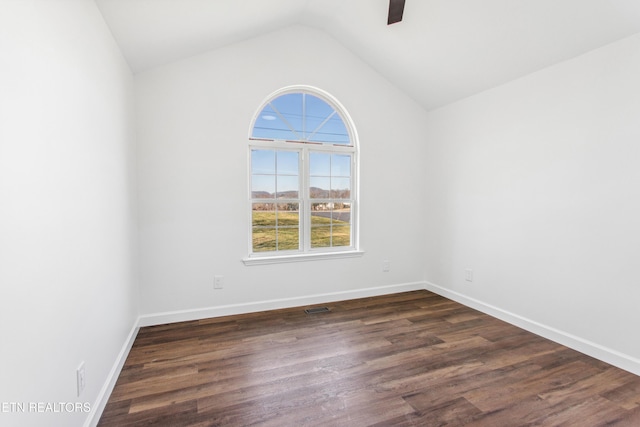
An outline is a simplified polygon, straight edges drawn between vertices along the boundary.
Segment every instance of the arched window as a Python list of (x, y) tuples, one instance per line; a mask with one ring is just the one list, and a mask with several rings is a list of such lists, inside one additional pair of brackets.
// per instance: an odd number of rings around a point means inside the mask
[(272, 94), (260, 107), (252, 123), (249, 139), (250, 157), (250, 197), (251, 220), (250, 257), (259, 258), (273, 256), (282, 257), (310, 254), (345, 253), (357, 251), (357, 149), (355, 129), (346, 112), (336, 100), (329, 95), (316, 89), (307, 87), (289, 87)]

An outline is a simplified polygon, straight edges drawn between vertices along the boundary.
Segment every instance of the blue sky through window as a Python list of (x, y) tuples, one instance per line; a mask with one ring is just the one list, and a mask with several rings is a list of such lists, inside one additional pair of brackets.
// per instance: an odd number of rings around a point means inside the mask
[(253, 138), (323, 143), (349, 145), (350, 141), (347, 129), (339, 114), (325, 101), (313, 95), (305, 93), (292, 93), (282, 95), (272, 100), (265, 106), (256, 119), (252, 133)]
[(280, 195), (284, 194), (291, 198), (297, 198), (299, 190), (299, 155), (297, 151), (252, 150), (252, 159), (251, 163), (252, 175), (252, 189), (253, 197), (258, 198), (276, 198)]

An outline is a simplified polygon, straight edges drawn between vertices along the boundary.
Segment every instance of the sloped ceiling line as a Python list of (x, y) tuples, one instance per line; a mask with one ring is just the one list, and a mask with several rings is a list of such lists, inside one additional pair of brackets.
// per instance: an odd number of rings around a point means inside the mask
[(434, 109), (629, 36), (640, 31), (640, 1), (630, 0), (406, 0), (402, 24), (387, 26), (388, 0), (95, 0), (132, 70), (139, 72), (170, 62), (202, 53), (293, 25), (306, 25), (326, 32), (428, 110)]

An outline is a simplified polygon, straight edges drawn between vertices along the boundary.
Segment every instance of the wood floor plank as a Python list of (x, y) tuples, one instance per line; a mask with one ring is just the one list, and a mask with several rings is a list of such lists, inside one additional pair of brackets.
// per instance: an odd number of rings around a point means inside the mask
[(98, 425), (105, 427), (149, 425), (202, 427), (209, 426), (500, 426), (640, 426), (640, 378), (428, 291), (417, 291), (324, 304), (330, 312), (309, 315), (302, 307), (229, 316), (141, 328)]

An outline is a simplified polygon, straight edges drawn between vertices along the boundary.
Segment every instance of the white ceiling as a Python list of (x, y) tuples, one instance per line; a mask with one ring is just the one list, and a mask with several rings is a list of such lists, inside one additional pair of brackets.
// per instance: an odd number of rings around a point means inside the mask
[(631, 35), (640, 31), (640, 0), (406, 0), (403, 22), (387, 27), (388, 0), (95, 0), (130, 66), (136, 72), (227, 45), (295, 24), (307, 25), (325, 31), (427, 109), (439, 107)]

